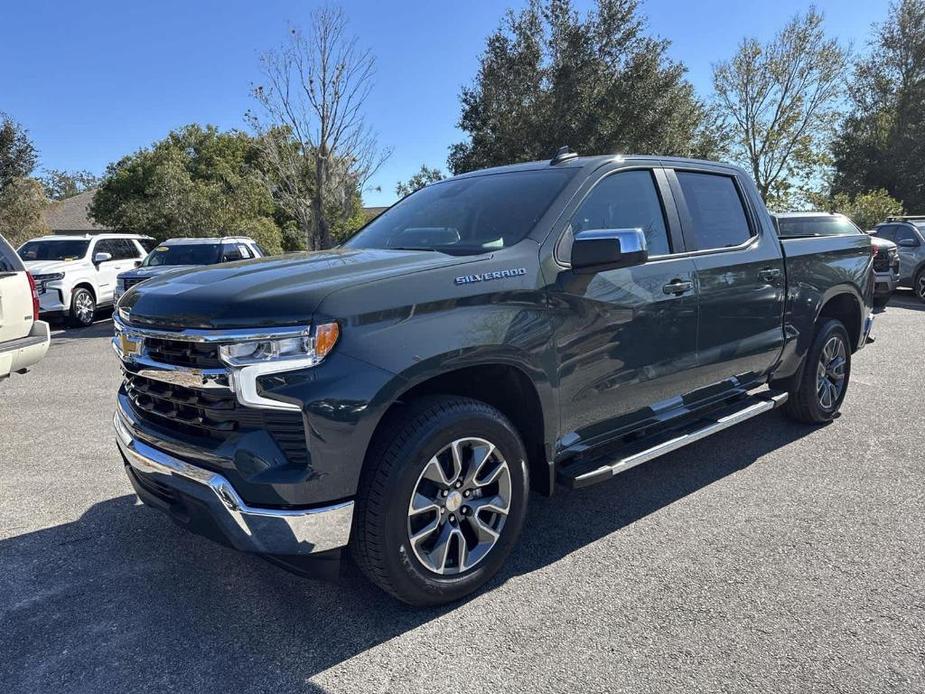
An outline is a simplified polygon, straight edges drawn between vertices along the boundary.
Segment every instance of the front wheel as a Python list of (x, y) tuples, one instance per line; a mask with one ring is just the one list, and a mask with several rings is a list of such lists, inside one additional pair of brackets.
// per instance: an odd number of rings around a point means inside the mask
[(455, 601), (478, 589), (496, 573), (510, 553), (521, 531), (527, 506), (528, 476), (525, 450), (517, 431), (501, 412), (482, 402), (465, 398), (444, 396), (423, 398), (398, 411), (381, 429), (388, 433), (373, 444), (358, 494), (352, 548), (357, 564), (372, 581), (402, 601), (421, 607)]
[(95, 316), (96, 305), (92, 294), (86, 288), (78, 288), (72, 293), (71, 305), (69, 315), (71, 324), (76, 327), (86, 327), (93, 323)]
[(813, 342), (806, 356), (801, 376), (795, 387), (789, 391), (789, 397), (784, 409), (785, 413), (792, 418), (805, 423), (820, 424), (830, 421), (837, 415), (846, 394), (851, 371), (851, 352), (848, 334), (843, 324), (836, 319), (826, 319), (819, 325)]

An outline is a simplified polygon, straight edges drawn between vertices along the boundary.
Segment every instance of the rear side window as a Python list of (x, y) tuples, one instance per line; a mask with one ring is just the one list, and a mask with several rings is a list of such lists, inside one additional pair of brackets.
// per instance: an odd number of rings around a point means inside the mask
[(779, 234), (780, 238), (814, 237), (823, 236), (856, 235), (863, 232), (847, 218), (842, 216), (825, 216), (813, 217), (777, 217)]
[(593, 229), (641, 229), (645, 234), (649, 256), (666, 255), (671, 253), (662, 205), (651, 172), (647, 170), (635, 170), (612, 174), (600, 181), (580, 205), (572, 220), (572, 233)]
[(224, 244), (222, 252), (221, 262), (229, 262), (243, 259), (244, 257), (241, 252), (239, 244)]
[(745, 242), (752, 236), (743, 202), (733, 178), (725, 175), (678, 171), (677, 175), (691, 219), (693, 241), (697, 250), (718, 249), (736, 246)]
[(885, 225), (876, 228), (875, 234), (877, 237), (891, 241), (895, 241), (895, 235), (896, 225)]
[(0, 235), (0, 273), (15, 272), (20, 272), (24, 270), (24, 266), (13, 248)]

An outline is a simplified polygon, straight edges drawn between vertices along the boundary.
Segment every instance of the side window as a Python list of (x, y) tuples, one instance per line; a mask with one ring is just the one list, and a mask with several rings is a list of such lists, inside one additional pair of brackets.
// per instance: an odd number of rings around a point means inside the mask
[(240, 250), (237, 244), (223, 244), (222, 256), (220, 262), (227, 262), (239, 260), (243, 258)]
[(745, 242), (752, 236), (743, 202), (733, 178), (725, 175), (678, 171), (677, 176), (693, 225), (692, 234), (696, 250), (717, 249), (736, 246)]
[(895, 241), (897, 244), (901, 241), (908, 239), (914, 240), (916, 245), (920, 244), (917, 234), (910, 228), (904, 225), (898, 225), (894, 227), (895, 229)]
[(0, 235), (0, 273), (17, 272), (23, 271), (24, 267), (14, 249)]
[(249, 259), (254, 257), (253, 254), (246, 244), (237, 244), (237, 247), (243, 259)]
[(127, 255), (126, 257), (132, 259), (140, 259), (144, 254), (134, 240), (128, 239), (123, 239), (121, 242), (125, 248)]
[(93, 256), (99, 253), (109, 253), (111, 256), (111, 260), (119, 260), (120, 248), (119, 244), (116, 240), (108, 239), (104, 239), (97, 242), (93, 251)]
[(624, 229), (639, 228), (645, 233), (649, 256), (666, 255), (671, 253), (663, 209), (651, 171), (645, 170), (632, 170), (609, 175), (598, 183), (581, 204), (571, 220), (572, 233), (593, 229)]
[(255, 243), (255, 251), (256, 249), (255, 257), (266, 257), (268, 254), (264, 248), (258, 244)]
[(894, 241), (895, 237), (896, 225), (884, 225), (876, 228), (876, 236), (883, 239)]

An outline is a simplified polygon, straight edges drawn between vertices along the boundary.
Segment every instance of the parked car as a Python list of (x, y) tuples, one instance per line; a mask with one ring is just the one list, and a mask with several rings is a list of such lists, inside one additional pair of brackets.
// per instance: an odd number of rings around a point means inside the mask
[[(833, 236), (865, 233), (854, 222), (844, 215), (824, 212), (795, 212), (793, 213), (778, 213), (774, 215), (780, 238), (804, 238), (820, 236)], [(897, 247), (890, 241), (873, 236), (871, 249), (874, 254), (873, 268), (874, 272), (874, 306), (881, 309), (886, 306), (898, 283), (899, 275), (899, 263)]]
[(925, 242), (925, 234), (925, 217), (918, 216), (890, 217), (884, 222), (876, 226), (873, 232), (875, 236), (894, 242), (898, 246), (899, 262), (899, 286), (912, 289), (919, 300), (925, 302)]
[(871, 324), (873, 282), (870, 237), (857, 234), (779, 240), (755, 186), (740, 168), (706, 162), (658, 157), (577, 156), (564, 151), (551, 160), (472, 172), (429, 185), (389, 208), (339, 249), (186, 270), (139, 284), (119, 301), (113, 344), (125, 373), (114, 418), (116, 440), (138, 497), (190, 529), (283, 565), (336, 562), (346, 546), (367, 576), (389, 593), (415, 606), (445, 603), (469, 594), (495, 574), (513, 549), (525, 520), (529, 488), (551, 495), (557, 481), (573, 489), (608, 480), (627, 469), (780, 406), (797, 421), (819, 424), (835, 419), (848, 389), (853, 353), (864, 346)]
[(39, 302), (34, 281), (13, 249), (4, 238), (0, 235), (0, 380), (7, 378), (13, 372), (22, 373), (42, 359), (47, 352), (50, 342), (50, 331), (47, 323), (39, 320)]
[(99, 308), (113, 304), (116, 279), (120, 273), (139, 264), (147, 253), (146, 245), (154, 240), (149, 237), (130, 234), (101, 234), (92, 236), (66, 235), (46, 236), (28, 241), (18, 249), (19, 255), (36, 281), (40, 302), (40, 310), (43, 317), (65, 317), (73, 326), (87, 326), (94, 322)]
[(140, 266), (122, 273), (118, 276), (115, 292), (115, 302), (130, 288), (152, 277), (177, 270), (197, 266), (263, 257), (267, 255), (256, 242), (248, 237), (236, 236), (214, 238), (178, 238), (170, 239), (158, 245), (149, 253)]

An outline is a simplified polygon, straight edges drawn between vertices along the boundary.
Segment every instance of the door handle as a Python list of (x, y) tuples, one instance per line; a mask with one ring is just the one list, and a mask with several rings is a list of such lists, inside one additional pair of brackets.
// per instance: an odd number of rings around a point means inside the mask
[(759, 271), (758, 276), (760, 280), (770, 284), (776, 284), (783, 272), (778, 268), (766, 268)]
[(693, 289), (693, 282), (688, 280), (682, 280), (676, 278), (663, 286), (663, 293), (670, 295), (680, 295)]

